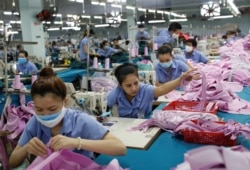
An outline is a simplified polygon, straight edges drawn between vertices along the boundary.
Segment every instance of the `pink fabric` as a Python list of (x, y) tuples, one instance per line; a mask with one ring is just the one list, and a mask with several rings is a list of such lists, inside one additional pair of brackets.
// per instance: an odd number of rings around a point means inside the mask
[(91, 81), (91, 87), (92, 91), (99, 92), (103, 89), (106, 92), (108, 92), (117, 86), (117, 85), (114, 81), (109, 78), (105, 77), (94, 77)]
[(38, 156), (27, 169), (28, 170), (71, 170), (69, 169), (76, 170), (126, 170), (122, 168), (121, 168), (117, 160), (115, 159), (113, 160), (106, 166), (99, 165), (89, 158), (85, 156), (75, 153), (69, 150), (64, 150), (64, 149), (59, 151), (53, 152), (49, 149), (46, 157), (42, 157)]

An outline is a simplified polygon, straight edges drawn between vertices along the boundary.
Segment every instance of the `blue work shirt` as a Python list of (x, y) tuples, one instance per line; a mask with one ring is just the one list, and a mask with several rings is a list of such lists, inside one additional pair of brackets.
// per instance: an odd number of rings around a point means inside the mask
[(38, 70), (35, 64), (29, 61), (27, 61), (27, 62), (23, 64), (19, 64), (19, 63), (15, 66), (17, 66), (16, 69), (17, 67), (17, 72), (22, 72), (24, 74), (37, 74)]
[(194, 50), (190, 56), (186, 51), (184, 52), (186, 59), (191, 59), (193, 62), (198, 63), (202, 62), (202, 63), (206, 64), (208, 61), (208, 60), (203, 54), (196, 50)]
[[(105, 135), (108, 131), (108, 130), (93, 118), (79, 110), (66, 109), (65, 116), (64, 114), (62, 129), (61, 127), (60, 134), (61, 134), (65, 136), (75, 138), (80, 137), (84, 139), (97, 140), (102, 140)], [(52, 137), (51, 129), (43, 125), (37, 120), (35, 116), (33, 116), (28, 122), (18, 142), (18, 145), (23, 146), (29, 142), (33, 137), (37, 137), (38, 138), (46, 145), (53, 136)], [(89, 151), (85, 150), (80, 150), (74, 149), (73, 151), (84, 155), (90, 158), (94, 157), (93, 156), (93, 153)]]
[(175, 60), (179, 60), (185, 63), (187, 63), (187, 62), (186, 58), (180, 55), (176, 54), (174, 54), (174, 58)]
[(140, 83), (138, 92), (137, 93), (135, 97), (130, 101), (127, 99), (124, 90), (119, 86), (118, 86), (109, 92), (107, 98), (107, 105), (110, 107), (117, 105), (118, 109), (119, 117), (137, 118), (138, 116), (138, 112), (144, 113), (145, 117), (149, 115), (151, 113), (152, 109), (152, 103), (154, 99), (154, 94), (155, 86), (154, 86), (147, 84)]
[(147, 39), (151, 38), (150, 37), (149, 33), (145, 31), (140, 32), (142, 31), (138, 31), (136, 34), (136, 40)]
[(100, 56), (107, 57), (108, 57), (112, 54), (117, 52), (119, 50), (113, 49), (115, 48), (108, 47), (108, 48), (104, 50), (105, 49), (99, 48), (97, 52)]
[(167, 29), (163, 29), (165, 30), (158, 31), (157, 35), (154, 39), (154, 43), (158, 44), (158, 46), (161, 46), (165, 43), (171, 43), (173, 42), (173, 38), (172, 36)]
[(163, 83), (165, 83), (175, 79), (179, 77), (182, 73), (187, 71), (188, 70), (188, 66), (183, 62), (179, 60), (172, 60), (173, 62), (173, 64), (167, 69), (161, 66), (160, 63), (157, 63), (155, 67), (156, 77), (156, 82)]
[(85, 37), (81, 40), (80, 47), (80, 59), (83, 60), (87, 60), (88, 56), (87, 53), (84, 52), (84, 47), (85, 45), (88, 46), (88, 39), (89, 38)]

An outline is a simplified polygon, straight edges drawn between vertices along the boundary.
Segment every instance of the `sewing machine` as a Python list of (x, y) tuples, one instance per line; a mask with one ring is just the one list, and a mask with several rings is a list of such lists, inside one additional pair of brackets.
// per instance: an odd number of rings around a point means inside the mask
[(140, 81), (145, 83), (154, 85), (156, 80), (156, 78), (155, 71), (153, 70), (151, 71), (139, 71), (139, 77)]
[(75, 91), (75, 89), (72, 83), (65, 83), (67, 90), (67, 102), (66, 106), (69, 107), (79, 107), (90, 114), (99, 115), (100, 115), (105, 112), (106, 112), (107, 109), (106, 92), (92, 92), (88, 91), (84, 92), (79, 91)]

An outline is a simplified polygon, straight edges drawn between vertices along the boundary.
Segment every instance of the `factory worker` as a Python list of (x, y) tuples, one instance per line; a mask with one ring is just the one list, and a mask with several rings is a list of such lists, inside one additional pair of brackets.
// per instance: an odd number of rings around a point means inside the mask
[(180, 33), (182, 28), (181, 24), (177, 23), (178, 22), (174, 22), (169, 25), (168, 29), (159, 30), (157, 33), (157, 35), (154, 39), (154, 43), (157, 44), (159, 45), (157, 46), (161, 46), (165, 43), (174, 43), (174, 39), (177, 39), (179, 37), (179, 33)]
[(159, 63), (157, 63), (155, 67), (156, 77), (156, 84), (154, 85), (158, 86), (163, 85), (163, 84), (172, 80), (176, 79), (181, 76), (183, 72), (185, 72), (189, 69), (187, 65), (183, 61), (179, 60), (173, 58), (172, 51), (172, 49), (167, 46), (163, 46), (159, 48), (158, 51), (157, 57), (159, 61)]
[(118, 138), (113, 135), (101, 124), (84, 112), (78, 110), (74, 110), (69, 108), (65, 108), (66, 96), (66, 87), (63, 81), (57, 77), (51, 68), (46, 67), (41, 70), (39, 78), (34, 82), (31, 88), (31, 96), (34, 103), (34, 115), (28, 122), (20, 138), (16, 147), (10, 156), (9, 163), (11, 167), (16, 167), (23, 163), (27, 156), (31, 154), (37, 156), (47, 156), (46, 144), (50, 141), (50, 148), (55, 151), (62, 149), (69, 149), (77, 153), (82, 154), (90, 158), (93, 158), (93, 152), (111, 155), (122, 155), (126, 153), (126, 147)]
[(130, 63), (126, 63), (119, 66), (115, 69), (115, 76), (117, 80), (119, 85), (108, 93), (107, 98), (107, 104), (110, 108), (117, 104), (119, 116), (122, 117), (137, 118), (139, 113), (142, 114), (146, 117), (151, 113), (153, 100), (157, 97), (164, 95), (169, 92), (173, 90), (180, 85), (182, 80), (190, 77), (189, 73), (193, 70), (191, 70), (186, 72), (176, 79), (167, 83), (163, 84), (162, 86), (156, 87), (152, 85), (140, 83), (138, 73), (138, 67)]
[(197, 41), (194, 39), (190, 39), (186, 41), (185, 51), (184, 52), (186, 59), (190, 59), (194, 62), (196, 63), (200, 63), (201, 62), (205, 64), (208, 63), (209, 60), (200, 52), (196, 49), (197, 45)]
[(138, 25), (138, 31), (135, 36), (136, 37), (136, 41), (138, 42), (139, 49), (139, 53), (140, 55), (144, 55), (144, 51), (145, 47), (149, 47), (150, 41), (149, 42), (150, 36), (148, 32), (144, 30), (144, 28), (145, 30), (144, 25), (140, 24), (142, 25)]
[(106, 58), (111, 56), (112, 54), (116, 53), (121, 52), (121, 50), (112, 48), (109, 46), (109, 42), (106, 40), (105, 40), (100, 44), (100, 48), (97, 50), (97, 54), (99, 54), (102, 58)]
[(18, 64), (16, 66), (16, 73), (27, 74), (31, 75), (32, 74), (37, 74), (38, 70), (36, 66), (33, 62), (29, 61), (28, 56), (28, 52), (23, 50), (21, 51), (19, 51), (18, 56)]

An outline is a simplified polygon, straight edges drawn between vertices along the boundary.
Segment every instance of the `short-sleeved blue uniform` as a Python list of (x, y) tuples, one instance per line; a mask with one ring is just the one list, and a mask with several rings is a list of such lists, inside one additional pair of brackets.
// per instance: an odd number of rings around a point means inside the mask
[(27, 62), (23, 64), (19, 64), (18, 62), (17, 67), (17, 71), (22, 72), (24, 74), (37, 74), (38, 70), (35, 64), (29, 61), (27, 61)]
[[(81, 111), (69, 109), (66, 109), (65, 115), (63, 119), (63, 125), (60, 132), (62, 135), (75, 138), (80, 137), (84, 139), (99, 140), (103, 138), (104, 137), (108, 130), (93, 118)], [(19, 146), (23, 146), (29, 142), (33, 137), (37, 137), (38, 138), (45, 144), (47, 144), (52, 136), (51, 129), (43, 125), (37, 120), (35, 116), (33, 116), (28, 122), (18, 142)], [(85, 150), (80, 150), (74, 149), (73, 151), (77, 153), (79, 153), (91, 158), (93, 157), (93, 153), (89, 151)]]
[(145, 117), (149, 115), (151, 113), (152, 109), (152, 103), (154, 99), (154, 91), (155, 87), (151, 85), (141, 83), (139, 89), (138, 93), (136, 95), (132, 100), (133, 101), (128, 101), (125, 95), (125, 93), (123, 89), (119, 86), (118, 86), (114, 89), (110, 91), (107, 97), (107, 105), (110, 107), (117, 105), (118, 107), (118, 112), (120, 117), (137, 118), (138, 116), (138, 112), (144, 113)]
[(99, 48), (97, 52), (100, 56), (107, 57), (108, 57), (113, 53), (117, 52), (117, 50), (113, 48), (109, 47), (105, 50), (101, 48)]
[(88, 46), (88, 39), (89, 38), (85, 37), (81, 40), (80, 47), (80, 59), (83, 60), (87, 60), (88, 56), (87, 58), (87, 53), (84, 52), (84, 47), (85, 45)]
[(172, 36), (167, 29), (162, 29), (164, 30), (158, 31), (157, 35), (154, 39), (154, 43), (158, 44), (159, 47), (163, 45), (165, 43), (171, 43), (173, 42), (173, 38)]
[(195, 49), (191, 55), (189, 55), (186, 51), (184, 52), (185, 54), (186, 59), (191, 59), (193, 62), (198, 63), (202, 62), (202, 63), (206, 64), (208, 61), (208, 60), (203, 54), (196, 50)]

